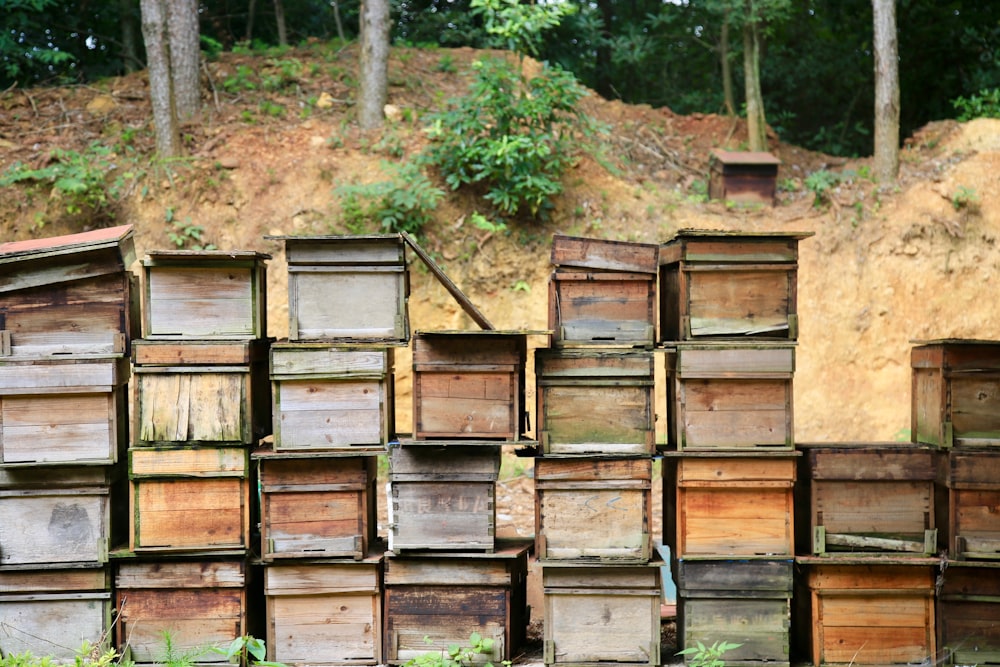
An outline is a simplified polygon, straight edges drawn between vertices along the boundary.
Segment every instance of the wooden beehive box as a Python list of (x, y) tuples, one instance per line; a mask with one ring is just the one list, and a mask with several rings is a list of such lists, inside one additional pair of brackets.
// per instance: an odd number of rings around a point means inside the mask
[(126, 385), (129, 378), (129, 365), (126, 357), (109, 355), (98, 357), (77, 356), (33, 361), (0, 361), (0, 466), (111, 465), (118, 461), (128, 444), (127, 405)]
[(945, 536), (949, 557), (958, 560), (1000, 560), (1000, 451), (976, 450), (972, 451), (952, 450), (940, 456), (939, 484), (947, 498), (939, 502), (939, 535)]
[(257, 465), (260, 492), (261, 556), (266, 561), (291, 558), (364, 558), (377, 536), (376, 494), (375, 489), (377, 460), (375, 456), (318, 456), (314, 454), (291, 454), (260, 450), (253, 455)]
[(275, 661), (291, 666), (364, 665), (382, 664), (382, 605), (383, 555), (376, 554), (357, 562), (315, 561), (289, 562), (267, 565), (264, 569), (264, 590), (266, 602), (268, 660)]
[(266, 263), (270, 255), (252, 251), (179, 251), (151, 251), (143, 261), (142, 302), (142, 337), (149, 339), (250, 339), (266, 337)]
[(384, 643), (383, 658), (389, 664), (399, 664), (433, 651), (445, 653), (450, 645), (467, 646), (473, 631), (494, 640), (494, 654), (478, 656), (478, 660), (494, 662), (514, 659), (524, 641), (528, 617), (526, 589), (528, 544), (522, 541), (499, 542), (496, 552), (491, 554), (435, 554), (431, 556), (387, 557), (385, 562)]
[(407, 305), (409, 286), (403, 239), (399, 234), (359, 236), (289, 236), (267, 237), (283, 241), (288, 267), (289, 341), (355, 341), (400, 344), (409, 340)]
[(388, 542), (390, 550), (490, 551), (494, 550), (496, 522), (495, 488), (500, 466), (500, 447), (454, 445), (446, 447), (404, 446), (391, 448), (389, 455), (389, 515)]
[(0, 565), (23, 568), (98, 567), (107, 562), (110, 549), (124, 537), (123, 530), (125, 523), (124, 479), (115, 468), (103, 466), (73, 466), (64, 468), (35, 467), (0, 469)]
[(552, 241), (551, 262), (553, 266), (584, 270), (635, 273), (656, 274), (658, 269), (658, 245), (650, 244), (568, 236), (555, 233)]
[(656, 278), (654, 274), (631, 272), (594, 272), (558, 269), (550, 275), (549, 287), (548, 327), (553, 331), (551, 342), (553, 346), (612, 345), (638, 347), (652, 347), (655, 341), (655, 306)]
[(0, 647), (5, 658), (18, 654), (29, 652), (38, 657), (48, 656), (60, 664), (71, 664), (86, 641), (94, 645), (110, 635), (112, 612), (110, 571), (108, 567), (92, 568), (0, 571)]
[(813, 233), (758, 233), (691, 230), (681, 230), (673, 239), (660, 247), (659, 300), (660, 342), (667, 342), (721, 338), (743, 339), (749, 337), (794, 340), (798, 337), (797, 288), (798, 242)]
[(715, 556), (794, 556), (793, 486), (796, 478), (795, 455), (789, 453), (784, 455), (755, 454), (723, 456), (693, 455), (668, 456), (664, 461), (663, 508), (665, 540), (676, 558)]
[(187, 657), (192, 664), (228, 664), (226, 655), (213, 651), (212, 647), (227, 648), (234, 638), (250, 634), (261, 637), (258, 614), (259, 604), (254, 599), (254, 593), (260, 595), (259, 579), (244, 559), (224, 559), (146, 560), (122, 561), (116, 565), (115, 586), (117, 647), (138, 665), (163, 664), (164, 632), (169, 632), (175, 655)]
[(1000, 342), (964, 340), (944, 340), (915, 345), (911, 350), (912, 388), (911, 431), (913, 441), (943, 447), (1000, 447)]
[(620, 665), (627, 664), (656, 666), (660, 665), (660, 604), (661, 600), (660, 561), (651, 564), (590, 566), (546, 563), (542, 569), (544, 612), (543, 660), (545, 665)]
[(936, 620), (938, 649), (944, 658), (945, 665), (984, 665), (1000, 663), (1000, 563), (949, 562), (941, 578), (942, 584), (937, 596)]
[(129, 524), (130, 550), (138, 552), (195, 552), (233, 550), (244, 550), (250, 548), (252, 517), (251, 488), (256, 489), (249, 463), (249, 451), (245, 448), (206, 448), (190, 447), (156, 448), (129, 449), (130, 520)]
[(919, 664), (934, 660), (936, 655), (934, 594), (937, 562), (895, 561), (870, 562), (862, 558), (852, 562), (839, 561), (835, 563), (797, 560), (805, 568), (804, 577), (808, 591), (797, 604), (796, 632), (808, 639), (809, 658), (813, 665), (872, 665)]
[(535, 493), (536, 557), (540, 560), (570, 560), (580, 562), (646, 562), (652, 556), (652, 461), (649, 457), (624, 459), (537, 458), (534, 467)]
[(936, 500), (937, 450), (908, 443), (837, 443), (797, 444), (802, 452), (796, 494), (798, 525), (796, 529), (797, 552), (833, 556), (859, 552), (931, 555), (937, 551)]
[(743, 203), (773, 205), (776, 193), (777, 175), (781, 161), (769, 152), (728, 151), (714, 148), (710, 153), (709, 198)]
[(133, 344), (134, 368), (134, 427), (133, 447), (167, 444), (186, 443), (217, 446), (253, 444), (271, 432), (271, 405), (270, 386), (267, 376), (268, 341), (260, 339), (240, 341), (211, 340), (197, 341), (163, 341), (142, 339)]
[(136, 325), (129, 267), (135, 260), (132, 226), (126, 225), (59, 237), (0, 244), (0, 342), (0, 356), (29, 357), (74, 354), (125, 354)]
[(553, 349), (535, 351), (535, 368), (537, 391), (537, 430), (541, 451), (546, 455), (655, 455), (654, 372), (654, 353), (650, 351), (617, 350)]
[(795, 363), (794, 345), (786, 343), (748, 343), (744, 344), (683, 344), (666, 353), (668, 448), (683, 451), (751, 451), (792, 450), (794, 446), (793, 423), (793, 379)]
[(517, 441), (526, 429), (524, 390), (527, 352), (526, 334), (521, 332), (475, 331), (444, 331), (440, 332), (416, 332), (413, 341), (413, 435), (415, 439), (494, 439), (502, 441)]
[[(721, 639), (740, 646), (725, 653), (726, 665), (788, 665), (790, 661), (790, 633), (794, 562), (790, 559), (746, 559), (737, 561), (722, 559), (683, 559), (678, 562), (678, 650), (697, 647), (699, 643), (708, 646)], [(690, 663), (692, 655), (684, 658)]]
[(271, 373), (275, 451), (316, 451), (346, 449), (357, 451), (382, 450), (395, 434), (393, 363), (393, 348), (366, 346), (345, 347), (321, 343), (280, 343), (271, 346)]

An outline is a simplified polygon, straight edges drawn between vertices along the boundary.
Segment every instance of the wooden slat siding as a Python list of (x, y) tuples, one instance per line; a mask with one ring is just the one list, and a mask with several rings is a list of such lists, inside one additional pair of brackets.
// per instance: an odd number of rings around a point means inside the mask
[[(26, 570), (0, 571), (0, 595), (37, 594), (71, 594), (75, 592), (102, 592), (111, 590), (111, 574), (109, 566), (94, 568), (81, 568)], [(80, 648), (77, 644), (68, 648)]]
[(113, 537), (111, 515), (111, 485), (96, 485), (61, 488), (12, 488), (0, 490), (0, 566), (26, 565), (45, 566), (55, 564), (87, 564), (94, 566), (106, 564)]
[(690, 338), (717, 336), (745, 336), (762, 335), (774, 337), (793, 337), (788, 332), (793, 325), (789, 320), (790, 302), (790, 285), (795, 279), (792, 269), (776, 270), (771, 267), (741, 266), (739, 272), (729, 268), (703, 267), (688, 267), (688, 314), (683, 323)]
[(652, 459), (539, 459), (535, 464), (536, 556), (541, 560), (560, 560), (645, 562), (651, 557), (652, 497), (651, 493)]
[(256, 339), (244, 341), (210, 340), (193, 341), (147, 340), (135, 340), (132, 347), (132, 355), (134, 364), (147, 367), (158, 366), (166, 367), (185, 366), (239, 366), (268, 361), (268, 339)]
[(551, 263), (556, 266), (605, 271), (629, 272), (655, 274), (658, 268), (658, 245), (649, 244), (567, 236), (556, 233), (552, 239)]
[(399, 266), (404, 262), (404, 244), (400, 235), (370, 235), (372, 236), (268, 237), (285, 241), (286, 258), (289, 266), (356, 266)]
[(1000, 659), (1000, 575), (995, 563), (976, 564), (951, 562), (941, 577), (942, 584), (938, 593), (936, 614), (938, 647), (945, 658), (946, 664), (996, 664)]
[(1000, 450), (990, 449), (973, 450), (956, 448), (943, 453), (940, 457), (937, 482), (941, 491), (938, 511), (939, 533), (947, 547), (949, 557), (956, 560), (1000, 560)]
[(347, 340), (399, 342), (408, 339), (408, 328), (405, 309), (406, 277), (403, 267), (379, 271), (361, 270), (349, 271), (339, 268), (335, 270), (303, 270), (290, 268), (290, 287), (295, 290), (290, 297), (290, 312), (294, 309), (295, 319), (290, 323), (289, 339), (294, 341)]
[(128, 409), (123, 390), (113, 390), (108, 393), (56, 395), (50, 396), (10, 396), (0, 399), (0, 462), (6, 465), (24, 464), (41, 465), (66, 464), (115, 464), (127, 446), (127, 426), (124, 421)]
[[(110, 587), (101, 590), (79, 591), (71, 588), (46, 593), (0, 594), (0, 627), (2, 631), (0, 642), (5, 657), (29, 652), (35, 656), (46, 656), (57, 663), (71, 664), (79, 657), (77, 651), (87, 642), (94, 643), (111, 633), (112, 605)], [(30, 573), (19, 573), (23, 577), (31, 577)]]
[(34, 288), (67, 283), (92, 277), (126, 272), (135, 260), (134, 245), (130, 228), (119, 227), (114, 229), (125, 230), (115, 238), (110, 237), (85, 239), (83, 234), (39, 240), (32, 248), (23, 242), (0, 245), (0, 293), (14, 293)]
[(129, 377), (129, 360), (120, 356), (29, 361), (5, 361), (0, 364), (0, 397), (10, 395), (64, 394), (71, 393), (93, 393), (97, 391), (108, 391), (127, 382)]
[(718, 559), (679, 559), (677, 563), (677, 588), (679, 596), (691, 598), (789, 598), (793, 591), (794, 561), (789, 559), (748, 559), (740, 560)]
[(117, 647), (121, 650), (128, 646), (132, 659), (138, 664), (162, 663), (163, 657), (163, 632), (169, 630), (176, 654), (181, 655), (196, 653), (194, 663), (226, 663), (226, 657), (211, 650), (212, 646), (227, 647), (234, 637), (258, 633), (252, 605), (248, 605), (247, 591), (253, 589), (251, 573), (246, 563), (240, 560), (204, 560), (166, 561), (160, 560), (145, 562), (123, 562), (118, 564), (115, 580), (116, 607), (119, 611), (116, 623)]
[(552, 345), (573, 345), (612, 344), (635, 346), (652, 346), (655, 338), (655, 276), (641, 273), (598, 273), (567, 271), (555, 271), (549, 279), (549, 292), (548, 327), (553, 330)]
[(67, 355), (96, 356), (101, 355), (127, 355), (128, 340), (125, 334), (113, 332), (77, 333), (30, 333), (13, 335), (7, 331), (6, 341), (0, 337), (0, 344), (7, 352), (0, 352), (0, 356), (13, 356), (19, 358), (32, 358), (63, 357)]
[[(790, 665), (791, 596), (787, 592), (783, 598), (760, 598), (736, 594), (731, 597), (705, 598), (678, 597), (678, 649), (697, 648), (699, 643), (709, 646), (724, 636), (725, 641), (739, 645), (725, 653), (725, 664), (736, 667), (758, 665), (777, 667)], [(687, 654), (685, 661), (690, 663), (694, 658)]]
[(375, 456), (361, 457), (273, 459), (258, 457), (261, 498), (261, 554), (263, 559), (315, 557), (339, 557), (362, 558), (377, 538), (377, 525), (375, 487), (377, 462)]

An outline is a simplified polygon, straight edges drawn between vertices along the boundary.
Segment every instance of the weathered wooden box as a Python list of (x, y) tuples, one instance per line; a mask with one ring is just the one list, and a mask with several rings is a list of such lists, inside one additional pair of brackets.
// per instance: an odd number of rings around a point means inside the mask
[(163, 664), (164, 658), (164, 633), (169, 632), (175, 655), (188, 657), (192, 664), (228, 664), (226, 654), (213, 651), (213, 647), (226, 649), (234, 638), (250, 634), (261, 638), (259, 603), (253, 599), (260, 594), (260, 583), (251, 566), (241, 559), (125, 560), (116, 565), (115, 586), (117, 647), (139, 665)]
[(264, 569), (264, 591), (266, 599), (268, 659), (294, 667), (313, 665), (382, 665), (382, 638), (383, 556), (378, 554), (357, 562), (291, 562), (267, 565)]
[(393, 363), (393, 348), (366, 346), (334, 346), (324, 343), (279, 343), (271, 346), (271, 372), (275, 451), (364, 450), (382, 450), (395, 434)]
[(940, 456), (939, 485), (946, 498), (942, 498), (938, 508), (939, 529), (945, 538), (949, 557), (958, 560), (1000, 560), (1000, 451), (986, 450), (952, 450)]
[(493, 655), (480, 655), (476, 660), (494, 662), (513, 659), (524, 641), (528, 617), (526, 590), (528, 544), (499, 542), (497, 552), (490, 554), (435, 554), (431, 556), (387, 557), (385, 562), (384, 639), (384, 660), (390, 664), (399, 664), (432, 651), (446, 652), (449, 645), (466, 646), (473, 631), (494, 640)]
[(404, 241), (400, 234), (360, 236), (290, 236), (268, 237), (283, 241), (288, 267), (289, 341), (360, 341), (392, 343), (403, 343), (409, 340), (407, 305), (409, 286), (405, 260)]
[(251, 489), (255, 487), (247, 448), (218, 448), (176, 447), (172, 448), (133, 448), (129, 450), (130, 517), (129, 528), (131, 550), (138, 552), (195, 552), (231, 550), (244, 550), (250, 547), (252, 518)]
[(907, 443), (858, 443), (797, 444), (803, 455), (800, 460), (796, 498), (798, 523), (796, 530), (797, 552), (833, 556), (859, 552), (931, 555), (937, 551), (936, 500), (937, 450)]
[(794, 448), (793, 419), (793, 378), (795, 363), (794, 344), (770, 343), (744, 344), (683, 344), (666, 353), (668, 448), (684, 451), (790, 450)]
[(389, 518), (388, 541), (390, 550), (493, 551), (495, 544), (496, 515), (495, 488), (500, 466), (500, 447), (454, 445), (446, 447), (404, 446), (391, 448), (389, 455)]
[(557, 560), (629, 562), (647, 562), (652, 556), (652, 461), (649, 457), (624, 459), (537, 458), (534, 466), (535, 494), (536, 556), (541, 561)]
[(29, 357), (75, 354), (125, 354), (136, 325), (129, 267), (135, 260), (132, 226), (128, 225), (45, 239), (0, 244), (0, 341), (0, 356)]
[(266, 262), (271, 255), (250, 251), (179, 251), (151, 251), (143, 261), (142, 306), (142, 336), (148, 339), (249, 339), (266, 337)]
[(115, 468), (104, 466), (72, 466), (64, 468), (33, 467), (0, 469), (0, 566), (18, 568), (98, 567), (107, 562), (110, 549), (124, 537), (125, 513), (124, 480)]
[(253, 455), (257, 465), (260, 492), (261, 556), (266, 561), (291, 558), (364, 558), (377, 536), (376, 495), (375, 491), (377, 460), (376, 456), (356, 456), (318, 457), (314, 454), (296, 455), (260, 450)]
[(650, 351), (562, 349), (539, 350), (534, 354), (537, 391), (537, 433), (542, 452), (546, 455), (655, 455), (654, 374), (654, 353)]
[(413, 435), (415, 439), (495, 439), (503, 441), (518, 441), (526, 428), (526, 418), (524, 392), (527, 349), (526, 334), (517, 332), (479, 331), (449, 331), (445, 332), (416, 332), (413, 341)]
[(111, 465), (118, 461), (128, 444), (127, 405), (126, 384), (129, 378), (128, 358), (120, 356), (85, 357), (69, 357), (31, 361), (0, 361), (0, 466)]
[(937, 563), (896, 562), (844, 561), (806, 564), (797, 559), (805, 567), (804, 578), (808, 593), (798, 597), (796, 631), (809, 641), (809, 658), (813, 665), (872, 665), (921, 664), (934, 661), (936, 654), (934, 593)]
[(797, 283), (798, 242), (813, 233), (755, 233), (691, 230), (681, 230), (673, 239), (660, 247), (659, 300), (660, 342), (666, 342), (720, 338), (742, 338), (753, 337), (794, 340), (798, 337)]
[[(740, 646), (725, 653), (726, 665), (788, 665), (790, 661), (791, 600), (793, 591), (793, 560), (755, 559), (734, 560), (718, 559), (683, 559), (678, 562), (678, 650), (697, 647), (699, 642), (708, 647), (720, 639)], [(691, 662), (690, 654), (684, 660)]]
[(553, 332), (550, 343), (555, 346), (617, 345), (621, 346), (652, 347), (655, 341), (655, 308), (656, 276), (651, 274), (632, 272), (597, 272), (558, 270), (551, 274), (549, 284), (548, 326)]
[(916, 345), (911, 350), (912, 384), (911, 436), (913, 441), (943, 447), (1000, 447), (1000, 342), (963, 340), (945, 340)]
[(552, 241), (551, 262), (553, 266), (598, 271), (656, 274), (658, 270), (658, 245), (650, 244), (568, 236), (555, 233)]
[(991, 563), (950, 562), (941, 579), (942, 583), (937, 596), (936, 622), (938, 648), (946, 664), (957, 665), (1000, 665), (1000, 564)]
[(709, 198), (743, 203), (773, 205), (776, 193), (777, 175), (781, 161), (769, 152), (730, 151), (715, 149), (710, 152)]
[(157, 341), (142, 339), (133, 344), (134, 368), (134, 429), (133, 447), (167, 444), (186, 443), (205, 445), (248, 445), (271, 433), (271, 397), (267, 373), (268, 341), (259, 339), (244, 341)]
[(656, 666), (660, 665), (660, 604), (661, 600), (660, 561), (646, 565), (594, 565), (588, 566), (546, 563), (542, 569), (544, 612), (543, 660), (545, 665), (589, 665), (628, 664)]
[(0, 651), (6, 657), (30, 651), (35, 657), (49, 656), (59, 663), (72, 664), (77, 653), (85, 642), (102, 647), (102, 641), (110, 637), (112, 612), (110, 571), (108, 567), (92, 568), (0, 571)]
[(793, 488), (796, 477), (795, 455), (750, 454), (727, 456), (683, 455), (664, 458), (663, 513), (665, 540), (676, 558), (715, 556), (794, 556), (794, 537)]

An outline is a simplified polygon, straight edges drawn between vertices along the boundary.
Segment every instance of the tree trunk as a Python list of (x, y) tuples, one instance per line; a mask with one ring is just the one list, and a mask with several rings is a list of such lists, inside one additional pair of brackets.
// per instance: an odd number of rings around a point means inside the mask
[(728, 116), (733, 117), (736, 115), (733, 89), (732, 70), (730, 59), (729, 36), (729, 11), (727, 8), (724, 13), (720, 33), (719, 52), (721, 67), (721, 74), (723, 81), (724, 103), (725, 109)]
[(162, 0), (141, 0), (140, 8), (142, 29), (146, 50), (151, 103), (155, 130), (157, 153), (162, 157), (175, 157), (181, 155), (181, 147), (173, 91), (173, 84), (170, 72), (170, 51), (167, 33), (167, 17)]
[(123, 68), (125, 72), (133, 72), (142, 67), (139, 53), (137, 37), (135, 30), (135, 17), (133, 0), (119, 0), (119, 9), (121, 33)]
[(767, 151), (766, 122), (760, 83), (759, 54), (760, 49), (759, 26), (756, 22), (748, 21), (744, 24), (743, 31), (744, 71), (749, 151)]
[(274, 0), (275, 18), (276, 18), (279, 46), (287, 46), (288, 44), (286, 23), (282, 0)]
[(898, 177), (899, 161), (900, 92), (899, 87), (897, 33), (895, 11), (895, 0), (872, 0), (874, 23), (875, 98), (874, 137), (874, 175), (880, 183), (894, 183)]
[(200, 109), (200, 37), (198, 9), (198, 0), (166, 0), (169, 42), (170, 67), (177, 117), (182, 122), (191, 119)]
[(255, 17), (255, 12), (256, 4), (255, 0), (249, 0), (248, 5), (248, 11), (245, 35), (245, 41), (249, 44), (252, 39), (253, 26)]
[(595, 71), (594, 90), (602, 97), (606, 99), (613, 99), (617, 97), (612, 80), (612, 51), (610, 41), (612, 36), (611, 31), (615, 10), (612, 0), (598, 0), (598, 5), (602, 22), (602, 26), (598, 43), (595, 50)]
[(363, 0), (361, 8), (360, 27), (360, 97), (358, 107), (358, 120), (362, 129), (374, 129), (382, 126), (384, 117), (384, 107), (387, 100), (389, 41), (389, 7), (388, 0)]

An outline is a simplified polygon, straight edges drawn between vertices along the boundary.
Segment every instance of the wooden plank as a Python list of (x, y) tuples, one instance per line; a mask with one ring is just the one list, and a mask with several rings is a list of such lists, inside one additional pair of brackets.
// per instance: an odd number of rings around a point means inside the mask
[(201, 365), (224, 366), (241, 366), (264, 360), (267, 353), (267, 342), (264, 338), (246, 341), (232, 341), (220, 340), (204, 341), (140, 340), (134, 342), (132, 346), (133, 363), (139, 366), (192, 366)]
[(681, 345), (677, 347), (676, 367), (669, 370), (682, 379), (711, 378), (789, 378), (795, 369), (795, 348), (791, 345), (782, 345), (746, 344), (744, 345), (719, 345), (710, 347), (693, 345)]
[(392, 480), (390, 517), (389, 548), (394, 551), (412, 549), (493, 550), (496, 522), (495, 487), (494, 482), (431, 482), (417, 483)]
[(131, 508), (134, 519), (129, 547), (134, 551), (153, 549), (174, 551), (220, 549), (249, 549), (249, 491), (247, 479), (219, 478), (215, 479), (144, 479), (131, 481)]
[(120, 390), (112, 389), (109, 393), (19, 396), (0, 397), (0, 462), (7, 464), (20, 464), (99, 463), (114, 464), (127, 444), (125, 424), (118, 421), (124, 419), (126, 405)]
[(27, 362), (8, 362), (0, 365), (0, 395), (50, 394), (74, 392), (84, 392), (107, 391), (127, 381), (128, 377), (128, 359), (108, 358), (106, 359), (68, 359)]
[(263, 432), (269, 432), (269, 418), (266, 425), (260, 422), (265, 416), (256, 414), (252, 403), (254, 378), (249, 367), (184, 367), (162, 368), (136, 367), (135, 390), (136, 415), (135, 420), (136, 445), (142, 446), (152, 444), (178, 442), (205, 442), (217, 444), (250, 444)]
[(400, 269), (381, 272), (308, 271), (290, 273), (290, 322), (289, 338), (293, 341), (328, 340), (406, 341), (410, 337), (406, 313), (406, 274)]
[(793, 561), (789, 559), (750, 559), (737, 561), (725, 559), (681, 559), (677, 564), (677, 581), (678, 591), (683, 598), (710, 597), (729, 599), (767, 597), (784, 599), (791, 596), (793, 589)]
[(58, 564), (89, 564), (93, 566), (106, 564), (111, 541), (111, 504), (109, 487), (82, 487), (63, 491), (5, 492), (0, 499), (0, 566), (30, 565), (40, 567)]
[(494, 330), (494, 326), (489, 321), (455, 284), (417, 242), (413, 236), (403, 231), (402, 237), (456, 301), (465, 313), (483, 330)]
[(260, 307), (256, 271), (247, 267), (151, 266), (146, 265), (146, 287), (144, 291), (145, 337), (151, 338), (160, 336), (200, 338), (223, 337), (260, 337), (264, 333), (260, 327), (261, 315), (255, 311)]
[(556, 233), (552, 240), (551, 263), (556, 266), (611, 271), (636, 272), (655, 274), (658, 269), (658, 245), (650, 244), (568, 236)]
[[(762, 663), (780, 665), (789, 663), (791, 602), (790, 595), (777, 599), (747, 599), (735, 594), (731, 597), (715, 599), (695, 598), (680, 598), (678, 611), (679, 629), (678, 648), (682, 650), (702, 644), (709, 646), (724, 636), (727, 642), (739, 645), (725, 653), (726, 664), (758, 664)], [(689, 663), (690, 656), (684, 656)]]
[(557, 273), (552, 274), (549, 283), (549, 328), (554, 331), (553, 344), (608, 344), (652, 346), (654, 338), (655, 318), (654, 314), (655, 282), (650, 275), (627, 273)]
[(391, 437), (389, 413), (394, 411), (384, 383), (378, 380), (290, 381), (285, 380), (272, 384), (275, 410), (275, 450), (318, 449), (364, 445), (384, 445)]
[(45, 656), (60, 663), (72, 664), (81, 646), (92, 644), (109, 635), (111, 628), (112, 601), (110, 590), (99, 592), (77, 593), (67, 592), (44, 595), (0, 595), (0, 627), (2, 631), (2, 646), (5, 657), (31, 652), (33, 656)]
[(682, 557), (705, 555), (790, 555), (794, 554), (792, 529), (793, 519), (791, 489), (747, 488), (682, 488), (677, 490), (677, 556)]
[(270, 374), (273, 380), (301, 379), (305, 377), (320, 378), (368, 378), (381, 379), (391, 372), (393, 363), (391, 348), (359, 347), (349, 347), (328, 345), (274, 344), (271, 348)]

